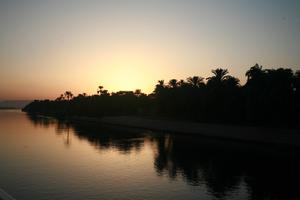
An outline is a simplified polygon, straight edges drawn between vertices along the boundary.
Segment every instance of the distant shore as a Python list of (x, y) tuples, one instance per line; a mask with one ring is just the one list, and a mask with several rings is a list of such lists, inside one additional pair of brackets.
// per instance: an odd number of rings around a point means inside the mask
[(300, 131), (295, 129), (278, 128), (245, 126), (234, 125), (216, 124), (199, 123), (183, 121), (177, 121), (161, 119), (152, 119), (140, 117), (130, 116), (117, 116), (115, 117), (92, 118), (88, 117), (70, 117), (69, 119), (72, 121), (82, 121), (98, 123), (102, 123), (111, 125), (126, 126), (126, 127), (139, 128), (171, 133), (182, 134), (194, 135), (219, 139), (242, 141), (245, 142), (262, 143), (276, 145), (286, 145), (291, 146), (300, 147)]

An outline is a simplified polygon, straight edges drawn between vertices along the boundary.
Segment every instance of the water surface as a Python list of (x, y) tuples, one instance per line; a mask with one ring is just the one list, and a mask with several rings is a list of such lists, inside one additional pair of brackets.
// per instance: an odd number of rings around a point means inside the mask
[(72, 123), (39, 116), (30, 116), (15, 110), (0, 110), (0, 187), (16, 199), (63, 199), (196, 199), (300, 199), (300, 168), (299, 155), (296, 150), (287, 148), (261, 145), (212, 140), (199, 137), (183, 136), (166, 133), (158, 133), (145, 130), (132, 129), (85, 123)]

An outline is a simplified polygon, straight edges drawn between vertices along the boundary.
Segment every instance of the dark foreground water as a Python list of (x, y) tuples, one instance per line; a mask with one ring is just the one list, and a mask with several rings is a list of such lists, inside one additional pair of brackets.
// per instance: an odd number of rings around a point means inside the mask
[(117, 127), (110, 127), (84, 123), (68, 123), (49, 118), (29, 116), (19, 111), (0, 111), (0, 187), (16, 199), (28, 199), (33, 200), (47, 199), (51, 200), (60, 199), (185, 199), (300, 199), (300, 169), (299, 154), (296, 150), (278, 147), (210, 140), (198, 137), (183, 136)]

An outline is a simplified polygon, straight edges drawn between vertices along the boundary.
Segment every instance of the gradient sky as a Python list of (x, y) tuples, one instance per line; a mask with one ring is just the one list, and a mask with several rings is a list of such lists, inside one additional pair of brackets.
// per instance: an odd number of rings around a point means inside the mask
[(211, 69), (221, 67), (229, 69), (230, 73), (244, 81), (244, 72), (257, 62), (267, 68), (289, 67), (295, 70), (300, 69), (300, 0), (202, 0), (134, 0), (97, 0), (18, 0), (0, 1), (0, 100), (11, 99), (24, 99), (55, 98), (65, 91), (70, 90), (75, 94), (85, 92), (89, 94), (95, 94), (98, 85), (102, 85), (110, 91), (142, 89), (146, 93), (153, 91), (156, 81), (162, 79), (168, 80), (172, 78), (183, 79), (189, 76), (197, 75), (205, 77), (210, 76)]

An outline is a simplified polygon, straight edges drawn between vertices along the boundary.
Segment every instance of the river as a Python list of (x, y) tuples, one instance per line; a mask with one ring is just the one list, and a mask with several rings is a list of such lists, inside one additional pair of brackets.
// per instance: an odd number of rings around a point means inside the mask
[(52, 118), (39, 116), (31, 116), (16, 110), (0, 110), (0, 188), (16, 199), (56, 200), (75, 199), (179, 199), (212, 199), (300, 199), (300, 162), (298, 150), (276, 146), (268, 146), (260, 144), (251, 144), (209, 139), (200, 137), (157, 132), (91, 123), (73, 123)]

